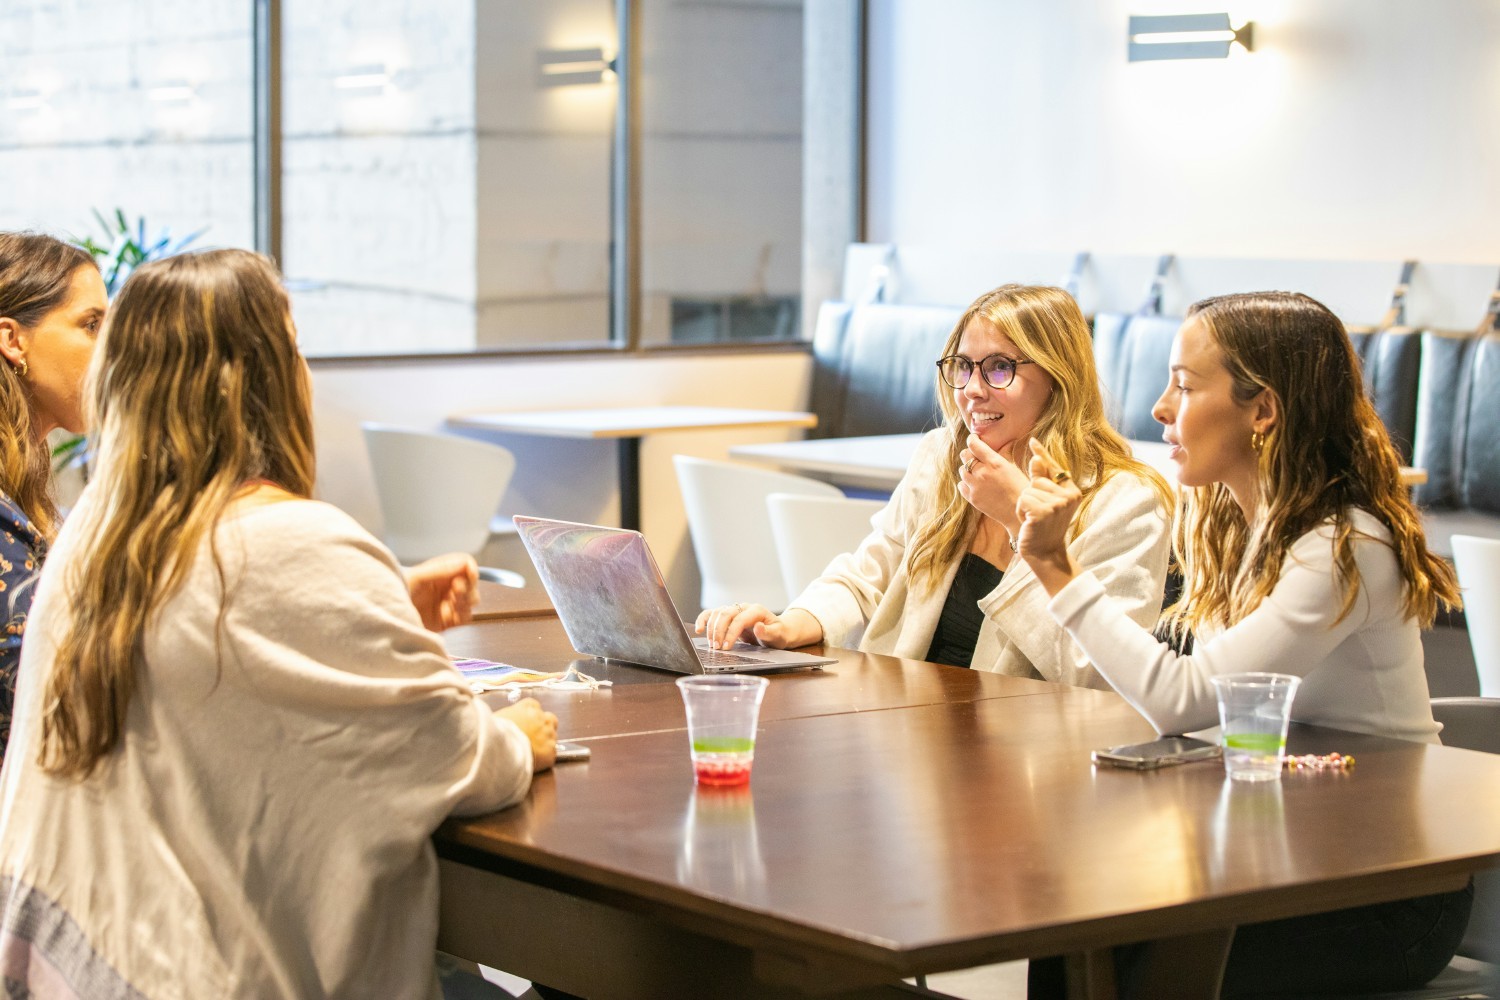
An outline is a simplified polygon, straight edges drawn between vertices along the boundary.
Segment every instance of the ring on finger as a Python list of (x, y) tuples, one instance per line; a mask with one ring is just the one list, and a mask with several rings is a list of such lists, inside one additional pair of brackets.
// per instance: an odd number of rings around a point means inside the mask
[(969, 459), (965, 466), (966, 471), (972, 473), (978, 460), (977, 457)]
[(1070, 479), (1071, 475), (1069, 471), (1065, 469), (1058, 469), (1051, 476), (1053, 482), (1060, 485)]

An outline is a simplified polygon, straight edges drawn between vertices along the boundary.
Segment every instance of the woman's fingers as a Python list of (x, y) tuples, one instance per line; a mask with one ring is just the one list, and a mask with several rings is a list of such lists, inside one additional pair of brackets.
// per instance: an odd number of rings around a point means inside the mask
[(778, 621), (777, 617), (762, 605), (738, 603), (707, 609), (700, 614), (695, 623), (695, 630), (705, 635), (711, 647), (721, 649), (730, 647), (747, 633), (754, 635), (753, 629), (759, 623), (774, 623)]

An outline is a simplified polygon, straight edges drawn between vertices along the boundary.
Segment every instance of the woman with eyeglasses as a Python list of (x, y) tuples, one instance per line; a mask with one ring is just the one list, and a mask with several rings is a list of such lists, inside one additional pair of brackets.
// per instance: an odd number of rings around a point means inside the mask
[(1084, 499), (1083, 515), (1067, 538), (1068, 552), (1144, 627), (1157, 621), (1169, 557), (1170, 490), (1159, 475), (1131, 457), (1127, 444), (1106, 422), (1087, 324), (1072, 296), (1057, 287), (1006, 285), (982, 295), (964, 312), (945, 344), (938, 366), (937, 397), (945, 424), (925, 435), (905, 477), (857, 550), (839, 557), (780, 615), (760, 605), (729, 605), (704, 611), (696, 625), (720, 649), (741, 639), (783, 649), (818, 642), (1074, 685), (1105, 686), (1078, 645), (1045, 612), (1047, 595), (1015, 549), (1020, 526), (1015, 504), (1028, 481), (1029, 441), (1034, 437), (1063, 456)]
[[(1079, 641), (1110, 684), (1164, 734), (1208, 729), (1220, 722), (1211, 678), (1241, 672), (1274, 671), (1303, 677), (1291, 709), (1294, 721), (1421, 742), (1437, 742), (1418, 630), (1431, 625), (1440, 604), (1458, 605), (1454, 570), (1426, 547), (1420, 514), (1400, 481), (1398, 455), (1364, 391), (1357, 356), (1337, 316), (1305, 294), (1266, 292), (1217, 297), (1194, 304), (1172, 346), (1169, 383), (1153, 410), (1171, 447), (1186, 501), (1176, 540), (1185, 580), (1183, 596), (1166, 614), (1167, 624), (1194, 633), (1194, 651), (1182, 655), (1149, 633), (1078, 564), (1069, 541), (1086, 496), (1060, 472), (1071, 460), (1039, 443), (1021, 503), (1020, 553), (1051, 598), (1045, 614)], [(1452, 893), (1239, 927), (1222, 983), (1225, 997), (1370, 993), (1417, 988), (1444, 969), (1463, 936), (1473, 894), (1470, 887)], [(1032, 963), (1031, 997), (1064, 996), (1060, 960)], [(1137, 967), (1128, 949), (1118, 961), (1127, 987)]]

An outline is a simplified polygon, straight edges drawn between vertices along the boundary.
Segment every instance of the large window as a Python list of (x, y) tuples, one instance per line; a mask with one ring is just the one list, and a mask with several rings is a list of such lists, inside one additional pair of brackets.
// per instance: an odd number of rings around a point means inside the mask
[(127, 4), (61, 4), (53, 0), (4, 0), (0, 14), (0, 229), (30, 229), (110, 243), (93, 213), (97, 210), (113, 227), (116, 211), (124, 214), (133, 230), (143, 218), (150, 241), (166, 234), (175, 240), (201, 231), (197, 245), (246, 246), (253, 244), (251, 86), (252, 44), (249, 0), (197, 0), (189, 9), (179, 0), (135, 0)]
[[(179, 236), (203, 229), (199, 245), (254, 245), (257, 186), (279, 190), (277, 226), (265, 226), (289, 281), (303, 349), (313, 356), (411, 354), (758, 341), (800, 338), (803, 0), (334, 0), (273, 2), (280, 22), (258, 35), (252, 28), (256, 0), (142, 0), (114, 5), (9, 0), (0, 7), (0, 54), (6, 61), (4, 114), (0, 123), (0, 226), (98, 236), (91, 210), (123, 212)], [(269, 50), (278, 53), (281, 73), (272, 115), (255, 116), (253, 67)], [(257, 176), (253, 142), (258, 119), (273, 127), (275, 177)]]
[(642, 4), (641, 135), (642, 341), (682, 343), (798, 337), (801, 245), (803, 11), (801, 0), (741, 0), (731, 3), (684, 0), (636, 0)]

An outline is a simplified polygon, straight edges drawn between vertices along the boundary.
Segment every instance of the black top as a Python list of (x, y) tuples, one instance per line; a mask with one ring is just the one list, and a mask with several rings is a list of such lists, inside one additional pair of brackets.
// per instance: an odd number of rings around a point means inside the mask
[(924, 658), (929, 661), (964, 667), (970, 666), (984, 616), (977, 603), (996, 588), (1003, 577), (1004, 572), (974, 553), (965, 553), (947, 596), (930, 646)]

